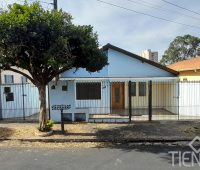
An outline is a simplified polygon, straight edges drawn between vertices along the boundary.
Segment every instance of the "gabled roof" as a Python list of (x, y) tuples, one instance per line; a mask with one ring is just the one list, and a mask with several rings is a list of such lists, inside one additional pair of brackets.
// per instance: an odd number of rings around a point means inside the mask
[(147, 59), (135, 54), (120, 48), (115, 46), (108, 43), (108, 45), (107, 43), (104, 47), (103, 45), (103, 50), (106, 51), (109, 49), (111, 49), (124, 54), (133, 58), (140, 60), (142, 62), (147, 63), (153, 66), (166, 71), (171, 73), (175, 75), (176, 75), (180, 74), (176, 71), (172, 69), (162, 65), (153, 61)]
[(180, 72), (180, 71), (184, 71), (195, 70), (200, 69), (200, 56), (197, 56), (199, 57), (189, 59), (187, 60), (180, 61), (178, 62), (167, 66), (168, 68), (173, 69)]

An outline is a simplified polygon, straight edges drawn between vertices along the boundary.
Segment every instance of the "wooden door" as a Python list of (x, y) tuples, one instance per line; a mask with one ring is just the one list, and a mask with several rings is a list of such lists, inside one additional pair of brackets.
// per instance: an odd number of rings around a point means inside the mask
[(112, 102), (112, 109), (123, 109), (124, 107), (124, 83), (112, 83), (112, 100), (111, 98)]

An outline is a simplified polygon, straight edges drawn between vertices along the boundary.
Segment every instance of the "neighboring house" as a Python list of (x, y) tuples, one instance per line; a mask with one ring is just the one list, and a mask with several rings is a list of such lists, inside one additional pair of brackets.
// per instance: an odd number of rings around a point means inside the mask
[(158, 52), (152, 51), (150, 50), (152, 49), (148, 49), (143, 51), (142, 51), (141, 55), (142, 57), (150, 60), (156, 62), (158, 62)]
[(176, 70), (179, 74), (180, 83), (179, 84), (179, 113), (180, 111), (181, 115), (198, 116), (200, 115), (200, 56), (197, 56), (197, 57), (186, 60), (180, 61), (178, 62), (167, 66), (168, 68)]
[[(7, 70), (1, 70), (1, 74), (0, 79), (1, 77), (0, 92), (1, 95), (0, 100), (0, 119), (3, 118), (3, 119), (12, 118), (20, 118), (29, 117), (38, 114), (39, 110), (39, 97), (38, 90), (27, 78), (20, 74)], [(27, 71), (23, 71), (26, 72), (27, 74)], [(17, 69), (20, 70), (22, 69)]]
[(181, 61), (167, 66), (167, 67), (177, 71), (178, 73), (179, 71), (179, 76), (181, 81), (195, 81), (199, 80), (200, 82), (200, 56), (190, 59)]
[[(1, 81), (0, 79), (1, 84), (18, 84), (23, 82), (24, 83), (30, 83), (30, 82), (27, 78), (22, 75), (18, 73), (12, 72), (14, 71), (5, 70), (1, 70), (1, 75), (0, 77)], [(21, 68), (20, 70), (26, 73), (27, 73), (27, 71), (23, 71)], [(19, 68), (17, 68), (18, 69), (19, 71)]]
[[(147, 116), (148, 112), (149, 81), (153, 81), (152, 87), (153, 99), (152, 97), (153, 113), (157, 114), (176, 115), (178, 114), (178, 99), (173, 96), (178, 96), (178, 84), (175, 83), (178, 81), (178, 72), (132, 53), (107, 43), (103, 48), (108, 57), (108, 61), (109, 65), (105, 66), (100, 72), (89, 73), (84, 69), (72, 69), (62, 74), (59, 81), (50, 83), (50, 105), (61, 104), (69, 105), (72, 107), (68, 110), (64, 111), (66, 119), (73, 121), (82, 120), (93, 122), (102, 121), (103, 117), (107, 115), (114, 116), (124, 116), (124, 121), (127, 121), (129, 102), (129, 88), (131, 88), (131, 94), (133, 113), (136, 116)], [(60, 111), (51, 110), (51, 118), (56, 121), (60, 121)], [(110, 117), (104, 121), (113, 121)], [(131, 86), (129, 86), (129, 81), (131, 81)]]

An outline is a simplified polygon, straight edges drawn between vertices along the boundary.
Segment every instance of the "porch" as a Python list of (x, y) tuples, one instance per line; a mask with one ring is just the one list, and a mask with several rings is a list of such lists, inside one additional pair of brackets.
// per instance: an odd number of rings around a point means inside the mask
[[(90, 114), (89, 118), (89, 122), (127, 122), (129, 121), (129, 109), (113, 109), (110, 114)], [(153, 114), (152, 117), (153, 120), (178, 120), (179, 118), (179, 116), (178, 115), (168, 111), (164, 109), (152, 109)], [(147, 109), (132, 109), (131, 121), (148, 121), (149, 119), (149, 110)]]
[[(168, 79), (156, 79), (152, 80), (148, 79), (137, 79), (125, 79), (127, 80), (119, 79), (111, 79), (91, 81), (86, 80), (82, 81), (79, 80), (75, 82), (75, 90), (76, 94), (75, 98), (75, 113), (88, 113), (88, 122), (119, 122), (140, 121), (152, 119), (153, 120), (178, 120), (178, 83), (177, 78)], [(95, 92), (96, 96), (91, 96), (94, 98), (89, 100), (92, 90), (92, 88)], [(86, 99), (85, 97), (89, 97)]]
[[(168, 78), (165, 77), (161, 78), (108, 78), (85, 78), (63, 79), (57, 82), (56, 87), (54, 82), (48, 86), (51, 88), (54, 87), (50, 92), (51, 99), (50, 104), (62, 104), (71, 105), (70, 109), (65, 111), (64, 113), (69, 121), (79, 121), (102, 122), (125, 122), (136, 121), (159, 120), (189, 120), (200, 119), (200, 99), (199, 95), (200, 87), (200, 82), (179, 82), (178, 78)], [(60, 112), (51, 110), (51, 117), (56, 121), (60, 121)]]

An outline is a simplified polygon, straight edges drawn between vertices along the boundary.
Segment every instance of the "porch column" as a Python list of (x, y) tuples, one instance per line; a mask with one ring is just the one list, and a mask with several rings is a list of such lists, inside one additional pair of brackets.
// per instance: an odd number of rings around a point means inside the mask
[(128, 84), (128, 89), (129, 103), (129, 124), (131, 122), (132, 112), (132, 102), (131, 89), (131, 81), (129, 81)]
[(148, 84), (148, 93), (149, 91), (148, 96), (148, 103), (149, 117), (149, 121), (152, 121), (152, 80), (150, 80)]

